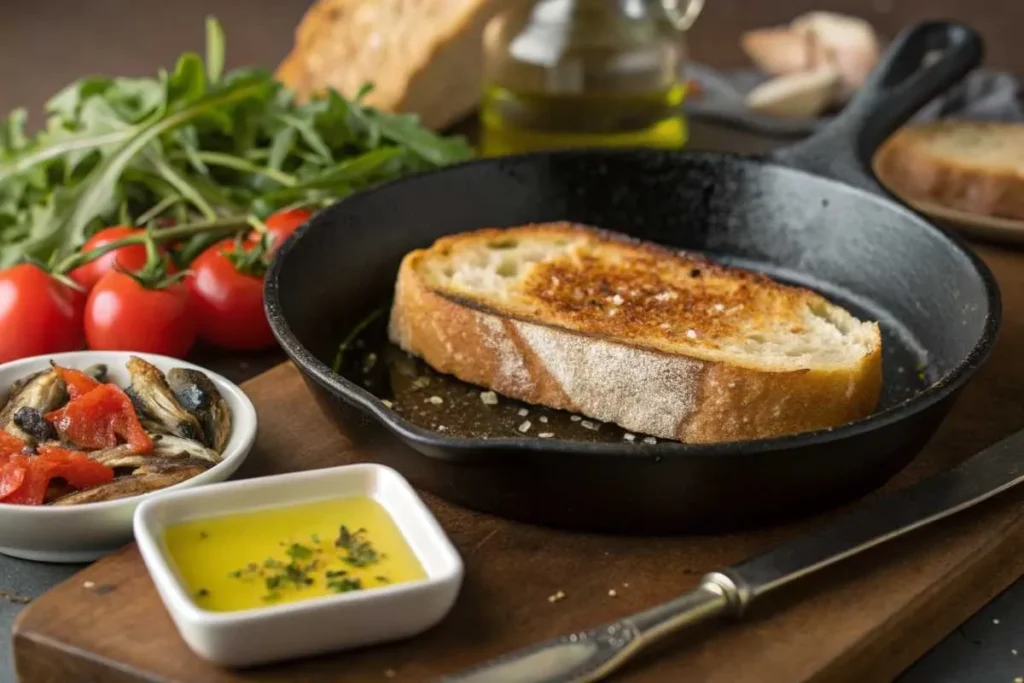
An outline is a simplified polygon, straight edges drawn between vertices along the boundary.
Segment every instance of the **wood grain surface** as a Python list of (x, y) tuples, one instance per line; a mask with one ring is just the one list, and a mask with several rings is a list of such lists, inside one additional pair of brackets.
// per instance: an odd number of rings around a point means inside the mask
[[(390, 671), (396, 680), (423, 681), (544, 638), (595, 625), (667, 599), (692, 586), (701, 573), (739, 560), (822, 523), (820, 519), (740, 535), (651, 539), (574, 534), (523, 525), (464, 510), (424, 496), (464, 557), (468, 573), (454, 612), (434, 630), (406, 642), (245, 671), (224, 671), (198, 660), (180, 640), (157, 595), (134, 546), (103, 560), (41, 597), (22, 613), (14, 632), (15, 667), (25, 683), (68, 681), (167, 681), (227, 683), (267, 681), (328, 682), (385, 680)], [(1024, 572), (1024, 496), (1011, 493), (967, 514), (891, 546), (886, 546), (799, 586), (753, 611), (744, 622), (715, 629), (699, 638), (678, 639), (611, 680), (647, 682), (685, 679), (713, 683), (888, 681)], [(1024, 426), (1016, 395), (1024, 374), (1024, 254), (981, 246), (980, 252), (994, 269), (1005, 292), (1006, 324), (993, 358), (967, 390), (933, 443), (886, 488), (898, 488), (944, 468)], [(373, 453), (355, 451), (318, 411), (294, 368), (285, 364), (245, 384), (261, 421), (256, 447), (240, 476), (257, 476), (375, 459)], [(561, 589), (567, 597), (553, 604), (547, 598)]]

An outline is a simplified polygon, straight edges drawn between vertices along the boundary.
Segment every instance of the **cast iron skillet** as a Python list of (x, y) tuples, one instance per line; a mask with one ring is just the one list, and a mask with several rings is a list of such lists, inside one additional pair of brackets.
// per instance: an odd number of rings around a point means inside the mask
[[(903, 32), (857, 97), (825, 132), (767, 158), (644, 150), (564, 151), (476, 161), (403, 180), (351, 196), (317, 215), (283, 246), (266, 279), (266, 307), (276, 337), (303, 374), (323, 410), (352, 436), (356, 453), (394, 466), (420, 487), (459, 504), (506, 517), (573, 529), (642, 533), (719, 531), (768, 523), (842, 503), (878, 487), (910, 461), (936, 430), (957, 394), (990, 353), (1000, 322), (1000, 297), (990, 271), (958, 241), (884, 194), (866, 170), (874, 148), (918, 109), (977, 65), (983, 55), (980, 37), (963, 25), (930, 21)], [(812, 287), (863, 316), (880, 320), (884, 333), (884, 396), (875, 415), (834, 429), (768, 440), (704, 445), (535, 438), (510, 430), (475, 439), (458, 436), (397, 414), (354, 378), (339, 377), (329, 368), (339, 341), (373, 308), (387, 305), (401, 256), (448, 233), (553, 220), (578, 221), (739, 264)], [(457, 421), (469, 410), (465, 404), (447, 415)], [(924, 61), (932, 51), (942, 51), (936, 61)]]

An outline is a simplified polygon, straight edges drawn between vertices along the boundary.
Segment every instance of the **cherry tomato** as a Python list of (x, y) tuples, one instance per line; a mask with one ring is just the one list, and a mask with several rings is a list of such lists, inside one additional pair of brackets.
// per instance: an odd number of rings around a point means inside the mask
[[(69, 274), (72, 279), (86, 290), (91, 290), (101, 278), (105, 274), (117, 265), (126, 270), (135, 271), (139, 269), (146, 263), (147, 257), (144, 244), (137, 244), (116, 249), (74, 270)], [(82, 247), (82, 251), (88, 251), (128, 237), (143, 233), (143, 229), (124, 226), (116, 226), (103, 229), (94, 234)]]
[(256, 350), (274, 346), (275, 340), (264, 312), (262, 277), (239, 272), (224, 252), (234, 247), (234, 240), (225, 240), (212, 245), (193, 261), (190, 268), (192, 275), (188, 278), (192, 307), (197, 319), (198, 333), (201, 339), (221, 348), (236, 350)]
[(128, 274), (112, 270), (103, 276), (90, 293), (85, 309), (85, 334), (90, 350), (117, 350), (147, 352), (182, 358), (192, 346), (196, 335), (195, 319), (188, 305), (188, 289), (181, 281), (160, 289), (148, 289)]
[(19, 264), (0, 271), (0, 326), (5, 332), (0, 338), (0, 362), (6, 362), (20, 358), (80, 349), (83, 344), (82, 323), (83, 295), (52, 277), (42, 269), (32, 264)]
[(285, 240), (289, 236), (313, 215), (309, 210), (299, 208), (276, 212), (268, 217), (265, 224), (272, 239), (272, 249), (277, 250)]

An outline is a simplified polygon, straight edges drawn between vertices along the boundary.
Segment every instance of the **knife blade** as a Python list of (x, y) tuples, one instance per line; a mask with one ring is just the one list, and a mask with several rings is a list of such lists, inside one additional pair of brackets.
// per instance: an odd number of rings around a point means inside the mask
[(546, 641), (442, 679), (441, 683), (593, 683), (613, 672), (645, 647), (668, 634), (729, 615), (740, 617), (752, 601), (810, 574), (990, 499), (1024, 481), (1024, 431), (1010, 436), (952, 468), (839, 517), (814, 532), (742, 562), (705, 575), (695, 589), (670, 601), (609, 624)]

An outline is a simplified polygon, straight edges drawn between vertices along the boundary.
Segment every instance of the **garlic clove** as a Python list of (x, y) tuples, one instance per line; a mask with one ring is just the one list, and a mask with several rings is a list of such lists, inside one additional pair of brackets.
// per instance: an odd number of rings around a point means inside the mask
[(762, 114), (783, 118), (806, 118), (817, 117), (834, 102), (836, 90), (841, 84), (841, 75), (836, 68), (827, 66), (812, 70), (778, 76), (753, 89), (746, 97), (746, 103), (749, 109)]
[(879, 38), (870, 23), (860, 18), (828, 12), (817, 11), (800, 16), (791, 23), (790, 28), (797, 33), (806, 37), (811, 36), (828, 54), (828, 59), (832, 61), (841, 73), (844, 93), (848, 94), (860, 87), (879, 60), (881, 49)]
[(811, 55), (807, 38), (788, 27), (774, 27), (748, 31), (741, 36), (742, 49), (760, 70), (772, 75), (781, 75), (808, 70), (811, 66)]
[(856, 17), (821, 11), (804, 14), (795, 19), (787, 26), (777, 26), (746, 32), (741, 39), (741, 46), (758, 68), (771, 75), (786, 75), (834, 66), (841, 74), (841, 87), (835, 92), (836, 102), (842, 101), (860, 87), (879, 60), (881, 48), (878, 36), (869, 23)]

